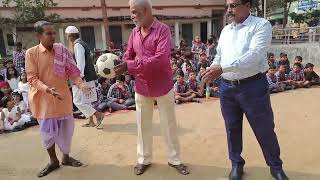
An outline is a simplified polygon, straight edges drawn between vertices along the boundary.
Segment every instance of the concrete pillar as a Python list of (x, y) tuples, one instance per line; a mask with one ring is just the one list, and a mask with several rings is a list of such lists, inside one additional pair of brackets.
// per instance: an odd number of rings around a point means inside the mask
[(207, 35), (208, 39), (213, 33), (212, 28), (212, 20), (211, 19), (207, 21)]
[(66, 45), (64, 36), (65, 32), (64, 34), (64, 28), (63, 27), (59, 27), (59, 34), (60, 42), (65, 45)]
[(176, 21), (175, 24), (175, 45), (178, 47), (180, 43), (180, 32), (179, 34), (180, 30), (180, 25), (178, 21)]
[(13, 38), (15, 45), (17, 43), (17, 39), (18, 33), (17, 35), (16, 27), (13, 27), (12, 30)]
[(101, 50), (106, 50), (107, 49), (106, 44), (106, 37), (104, 25), (105, 24), (101, 23), (101, 27), (102, 39), (102, 45), (103, 49)]
[(212, 23), (212, 33), (213, 35), (217, 35), (217, 27), (218, 25), (214, 23)]

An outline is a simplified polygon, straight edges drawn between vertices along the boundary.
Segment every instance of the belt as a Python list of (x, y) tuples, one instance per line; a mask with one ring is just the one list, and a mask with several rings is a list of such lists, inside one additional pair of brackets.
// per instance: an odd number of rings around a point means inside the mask
[(261, 79), (263, 75), (262, 73), (259, 73), (250, 77), (238, 80), (229, 80), (222, 78), (223, 81), (229, 84), (236, 85), (244, 84), (255, 80)]

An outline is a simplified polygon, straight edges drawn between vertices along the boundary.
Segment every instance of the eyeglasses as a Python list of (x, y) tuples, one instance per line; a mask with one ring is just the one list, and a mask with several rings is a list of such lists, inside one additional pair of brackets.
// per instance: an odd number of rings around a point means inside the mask
[(225, 8), (226, 10), (230, 8), (231, 9), (235, 9), (241, 5), (243, 4), (240, 2), (237, 3), (227, 4), (226, 3)]

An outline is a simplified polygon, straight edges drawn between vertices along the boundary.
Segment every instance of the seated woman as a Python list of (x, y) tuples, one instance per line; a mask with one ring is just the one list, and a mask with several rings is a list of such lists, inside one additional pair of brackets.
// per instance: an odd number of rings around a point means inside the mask
[(108, 105), (111, 110), (112, 113), (112, 111), (125, 110), (135, 110), (135, 100), (131, 95), (130, 91), (127, 85), (124, 84), (125, 78), (125, 76), (121, 75), (116, 77), (116, 83), (111, 86), (108, 92), (107, 98), (108, 100)]

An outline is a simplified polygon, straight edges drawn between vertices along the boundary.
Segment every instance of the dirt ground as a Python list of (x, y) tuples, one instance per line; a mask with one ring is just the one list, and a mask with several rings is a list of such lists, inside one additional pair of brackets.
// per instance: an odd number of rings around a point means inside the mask
[[(84, 120), (77, 120), (73, 143), (72, 155), (87, 164), (84, 168), (77, 168), (63, 167), (42, 179), (47, 180), (91, 180), (101, 179), (124, 180), (221, 180), (227, 180), (230, 164), (227, 154), (226, 136), (223, 119), (220, 110), (219, 100), (212, 100), (197, 104), (190, 104), (180, 105), (176, 107), (183, 162), (189, 165), (192, 172), (189, 176), (178, 175), (175, 170), (166, 166), (166, 150), (161, 135), (158, 112), (154, 113), (154, 164), (143, 176), (137, 176), (133, 175), (132, 166), (136, 161), (136, 135), (135, 112), (113, 115), (106, 118), (104, 122), (104, 130), (99, 130), (80, 127)], [(279, 139), (285, 171), (292, 180), (320, 180), (320, 128), (320, 86), (309, 89), (301, 89), (272, 95), (272, 103), (275, 116), (276, 130)], [(24, 131), (10, 134), (0, 135), (0, 180), (34, 180), (39, 169), (47, 163), (48, 158), (46, 153), (42, 148), (38, 131), (38, 126)], [(266, 165), (259, 146), (246, 119), (244, 125), (244, 147), (243, 156), (246, 160), (244, 180), (271, 180), (269, 169)]]

